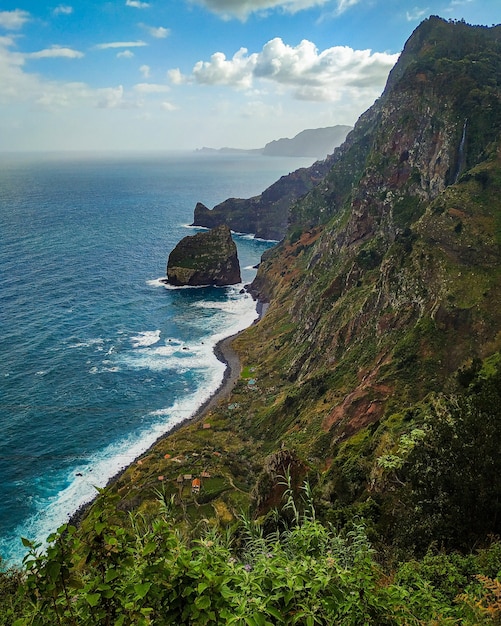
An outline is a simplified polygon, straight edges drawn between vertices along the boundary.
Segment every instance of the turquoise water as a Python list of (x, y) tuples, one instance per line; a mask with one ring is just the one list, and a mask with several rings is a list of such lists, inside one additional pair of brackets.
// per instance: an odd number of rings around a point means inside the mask
[[(190, 416), (219, 385), (225, 368), (212, 354), (215, 342), (249, 325), (256, 317), (254, 301), (241, 291), (243, 284), (227, 288), (174, 289), (163, 286), (167, 256), (179, 239), (196, 231), (188, 227), (197, 200), (211, 207), (230, 196), (245, 197), (255, 195), (284, 174), (312, 161), (249, 156), (149, 155), (92, 157), (88, 155), (0, 155), (0, 434), (0, 555), (9, 562), (19, 562), (23, 554), (20, 535), (41, 541), (95, 494), (95, 486), (101, 486), (178, 421)], [(273, 244), (236, 234), (244, 284), (252, 280), (261, 253)]]

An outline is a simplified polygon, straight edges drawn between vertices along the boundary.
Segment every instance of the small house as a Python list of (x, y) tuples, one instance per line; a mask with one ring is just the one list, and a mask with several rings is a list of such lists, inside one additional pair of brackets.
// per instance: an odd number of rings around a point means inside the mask
[(192, 482), (192, 493), (194, 494), (198, 494), (200, 491), (201, 486), (201, 482), (200, 478), (194, 478)]

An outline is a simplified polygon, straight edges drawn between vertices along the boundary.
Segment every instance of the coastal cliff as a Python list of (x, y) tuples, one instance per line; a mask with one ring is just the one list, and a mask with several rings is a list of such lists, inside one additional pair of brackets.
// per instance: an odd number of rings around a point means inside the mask
[(232, 239), (230, 229), (225, 225), (220, 225), (207, 232), (203, 232), (183, 238), (169, 254), (167, 266), (167, 280), (169, 284), (176, 286), (203, 286), (207, 285), (222, 286), (236, 284), (241, 282), (240, 266), (238, 259), (236, 246)]
[[(494, 357), (501, 348), (501, 309), (493, 303), (501, 301), (501, 252), (499, 199), (501, 192), (501, 27), (474, 27), (433, 17), (423, 23), (409, 39), (380, 99), (362, 116), (343, 145), (334, 152), (323, 180), (289, 208), (288, 229), (283, 241), (265, 254), (250, 289), (257, 299), (270, 303), (265, 317), (234, 342), (246, 367), (252, 367), (259, 395), (234, 395), (241, 409), (232, 413), (233, 428), (251, 438), (254, 454), (266, 455), (285, 445), (319, 468), (329, 464), (322, 475), (324, 507), (328, 510), (359, 506), (375, 493), (382, 494), (382, 508), (395, 506), (385, 488), (377, 458), (397, 449), (399, 437), (417, 424), (409, 415), (421, 415), (420, 404), (436, 393), (462, 393), (456, 382), (460, 372)], [(364, 441), (364, 459), (351, 441)], [(259, 502), (269, 501), (263, 493)]]
[[(333, 153), (323, 180), (289, 208), (289, 225), (284, 240), (265, 254), (250, 290), (259, 301), (270, 303), (265, 316), (234, 341), (245, 371), (227, 404), (214, 411), (214, 419), (229, 429), (234, 445), (248, 460), (247, 481), (267, 456), (285, 447), (321, 474), (322, 486), (321, 503), (327, 514), (338, 515), (341, 510), (358, 511), (377, 495), (379, 513), (374, 515), (382, 533), (391, 536), (397, 505), (379, 460), (398, 451), (400, 438), (422, 428), (424, 408), (436, 394), (468, 394), (457, 380), (495, 375), (501, 343), (501, 246), (499, 201), (501, 188), (501, 27), (474, 27), (433, 17), (425, 21), (410, 37), (381, 97), (359, 120), (345, 142)], [(261, 513), (273, 504), (273, 491), (256, 485), (255, 500)]]
[[(395, 532), (399, 515), (410, 518), (423, 504), (400, 508), (405, 495), (397, 491), (381, 461), (398, 453), (400, 438), (421, 431), (439, 393), (464, 406), (474, 400), (457, 398), (475, 391), (457, 382), (497, 376), (501, 331), (501, 257), (500, 213), (501, 177), (501, 27), (475, 27), (434, 17), (424, 22), (409, 39), (381, 97), (363, 114), (346, 140), (321, 167), (329, 167), (321, 182), (288, 208), (289, 222), (284, 240), (264, 255), (250, 290), (259, 301), (270, 303), (265, 316), (234, 341), (244, 369), (228, 403), (213, 411), (211, 419), (221, 427), (213, 441), (227, 441), (226, 470), (251, 487), (265, 458), (283, 449), (293, 450), (299, 468), (307, 458), (310, 471), (317, 472), (323, 486), (318, 501), (327, 516), (352, 515), (377, 498), (373, 519), (383, 535), (402, 542), (409, 540)], [(485, 513), (482, 529), (462, 510), (461, 519), (468, 521), (457, 536), (450, 533), (448, 542), (456, 545), (496, 524)], [(273, 487), (257, 481), (252, 490), (252, 500), (261, 514), (276, 504)], [(186, 431), (191, 444), (199, 439), (196, 428)], [(474, 510), (484, 506), (474, 497), (467, 508)], [(402, 474), (398, 478), (412, 494), (414, 488)], [(483, 482), (478, 470), (467, 479)], [(501, 419), (491, 403), (492, 419)], [(240, 467), (232, 456), (239, 449)], [(223, 500), (228, 504), (234, 498), (228, 493)]]
[[(279, 241), (284, 237), (289, 222), (291, 206), (322, 180), (331, 167), (333, 157), (329, 154), (324, 160), (319, 160), (309, 167), (296, 170), (282, 177), (257, 196), (248, 199), (230, 198), (210, 209), (200, 202), (195, 205), (193, 226), (198, 226), (212, 228), (223, 223), (229, 225), (233, 231), (253, 234), (259, 238)], [(268, 143), (263, 150), (263, 154), (281, 154), (285, 151), (291, 154), (299, 154), (306, 152), (316, 155), (314, 145), (320, 143), (324, 146), (328, 143), (331, 147), (330, 153), (336, 149), (352, 128), (347, 126), (337, 126), (330, 128), (304, 131), (292, 139), (283, 139)]]

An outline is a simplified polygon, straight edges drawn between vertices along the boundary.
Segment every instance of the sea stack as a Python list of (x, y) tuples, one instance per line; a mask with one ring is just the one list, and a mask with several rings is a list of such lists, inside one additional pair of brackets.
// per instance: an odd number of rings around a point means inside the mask
[(232, 285), (241, 282), (240, 268), (236, 246), (231, 236), (231, 231), (227, 225), (223, 224), (205, 232), (183, 238), (170, 253), (167, 266), (167, 283), (176, 286), (201, 286), (205, 285), (218, 286)]

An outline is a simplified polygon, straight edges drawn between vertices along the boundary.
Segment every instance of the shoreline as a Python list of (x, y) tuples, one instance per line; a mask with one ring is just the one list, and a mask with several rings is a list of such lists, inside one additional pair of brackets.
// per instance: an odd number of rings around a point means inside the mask
[[(194, 412), (191, 416), (177, 423), (153, 442), (146, 450), (120, 470), (107, 481), (104, 490), (109, 487), (118, 480), (129, 467), (143, 457), (148, 455), (157, 444), (187, 424), (201, 420), (210, 410), (230, 394), (239, 378), (241, 370), (240, 359), (231, 345), (234, 339), (246, 329), (232, 335), (221, 340), (215, 344), (213, 351), (217, 359), (226, 365), (221, 383), (217, 389)], [(80, 506), (73, 514), (69, 515), (67, 524), (78, 526), (100, 494), (96, 493), (94, 497), (86, 503)], [(261, 319), (263, 312), (257, 304), (258, 318), (252, 323), (254, 324)]]

